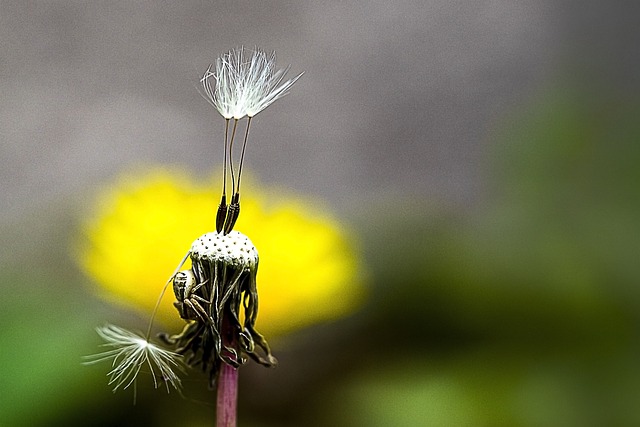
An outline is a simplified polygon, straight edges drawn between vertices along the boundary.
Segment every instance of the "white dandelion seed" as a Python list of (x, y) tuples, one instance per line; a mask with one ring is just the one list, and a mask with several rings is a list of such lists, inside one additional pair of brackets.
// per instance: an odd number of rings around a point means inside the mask
[(142, 336), (117, 326), (108, 324), (104, 326), (96, 328), (97, 333), (107, 342), (102, 346), (113, 347), (113, 349), (95, 355), (87, 356), (85, 364), (92, 364), (106, 360), (113, 359), (112, 365), (113, 369), (107, 374), (109, 378), (109, 385), (114, 385), (114, 393), (119, 387), (125, 389), (134, 383), (143, 365), (147, 364), (151, 372), (155, 388), (159, 387), (158, 377), (164, 382), (169, 392), (169, 383), (178, 391), (181, 386), (181, 381), (174, 371), (174, 369), (182, 370), (182, 366), (179, 361), (181, 357), (179, 354), (163, 349), (151, 343)]
[(274, 102), (286, 95), (293, 84), (301, 77), (303, 73), (283, 82), (284, 79), (290, 68), (290, 65), (285, 68), (276, 71), (276, 55), (274, 50), (269, 56), (264, 52), (257, 49), (252, 57), (247, 75), (246, 92), (246, 111), (248, 117), (253, 117), (262, 111)]
[(201, 80), (207, 101), (216, 108), (225, 119), (229, 119), (233, 118), (240, 119), (246, 115), (246, 109), (242, 92), (243, 85), (240, 80), (241, 76), (242, 58), (243, 54), (233, 55), (232, 57), (230, 52), (217, 59), (214, 72), (212, 69), (214, 65), (210, 65)]
[(244, 48), (231, 50), (216, 60), (215, 72), (209, 67), (201, 80), (207, 101), (214, 106), (225, 119), (240, 119), (246, 116), (253, 117), (262, 111), (278, 99), (286, 95), (293, 84), (301, 77), (303, 72), (287, 81), (283, 81), (291, 66), (276, 71), (276, 57), (275, 52), (269, 54), (257, 48), (247, 59)]

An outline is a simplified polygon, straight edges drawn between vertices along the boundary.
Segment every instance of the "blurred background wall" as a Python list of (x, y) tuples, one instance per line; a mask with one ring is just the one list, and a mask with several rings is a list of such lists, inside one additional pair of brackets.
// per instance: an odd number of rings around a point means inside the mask
[(7, 425), (171, 425), (210, 425), (212, 409), (204, 380), (195, 376), (185, 399), (140, 387), (137, 407), (128, 392), (111, 395), (102, 369), (81, 367), (79, 356), (96, 351), (93, 327), (115, 316), (116, 309), (99, 299), (74, 262), (70, 245), (97, 189), (123, 171), (142, 165), (176, 165), (201, 178), (220, 168), (222, 122), (197, 91), (199, 78), (220, 53), (241, 45), (278, 51), (278, 64), (306, 73), (288, 96), (256, 117), (245, 166), (258, 181), (323, 201), (354, 233), (367, 271), (368, 301), (350, 317), (285, 336), (273, 344), (282, 364), (275, 372), (249, 366), (241, 386), (240, 425), (347, 425), (540, 426), (637, 425), (640, 381), (638, 337), (639, 221), (638, 35), (634, 2), (494, 1), (249, 2), (0, 1), (0, 290), (0, 359), (7, 375), (0, 375), (0, 415)]

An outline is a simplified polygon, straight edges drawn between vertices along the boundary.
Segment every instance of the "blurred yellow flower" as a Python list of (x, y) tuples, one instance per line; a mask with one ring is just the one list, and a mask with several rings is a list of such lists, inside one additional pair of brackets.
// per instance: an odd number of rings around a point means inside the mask
[[(199, 183), (184, 172), (157, 167), (124, 174), (100, 193), (93, 214), (83, 225), (77, 258), (81, 267), (98, 285), (103, 296), (114, 302), (151, 313), (162, 288), (195, 239), (215, 228), (217, 186), (213, 182)], [(235, 228), (249, 236), (259, 251), (258, 285), (260, 304), (257, 328), (266, 335), (284, 334), (305, 326), (337, 318), (355, 310), (363, 295), (360, 266), (352, 239), (338, 223), (322, 208), (302, 198), (259, 187), (246, 179), (241, 215)], [(169, 287), (158, 312), (158, 319), (167, 327), (179, 329), (184, 323), (173, 306), (174, 297)]]

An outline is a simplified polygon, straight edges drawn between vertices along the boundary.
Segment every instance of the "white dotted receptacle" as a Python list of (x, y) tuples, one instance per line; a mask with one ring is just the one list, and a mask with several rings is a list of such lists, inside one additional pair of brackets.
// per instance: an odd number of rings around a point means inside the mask
[(212, 261), (222, 261), (238, 265), (245, 265), (249, 267), (258, 263), (258, 253), (255, 247), (249, 238), (245, 235), (237, 231), (233, 231), (225, 235), (214, 232), (206, 233), (194, 241), (191, 248), (191, 255), (197, 259), (206, 259)]

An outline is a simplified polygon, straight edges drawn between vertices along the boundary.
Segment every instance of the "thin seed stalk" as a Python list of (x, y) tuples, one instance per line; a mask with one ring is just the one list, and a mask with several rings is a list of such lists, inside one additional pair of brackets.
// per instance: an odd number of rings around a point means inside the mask
[[(217, 407), (216, 414), (217, 418), (216, 427), (236, 427), (237, 411), (238, 381), (239, 372), (237, 367), (232, 366), (222, 361), (218, 375), (217, 388)], [(228, 315), (222, 319), (222, 336), (224, 341), (234, 349), (236, 346), (236, 338), (234, 334), (234, 328), (229, 319)]]
[(217, 427), (236, 427), (237, 409), (238, 379), (238, 369), (223, 362), (219, 374), (217, 396)]

